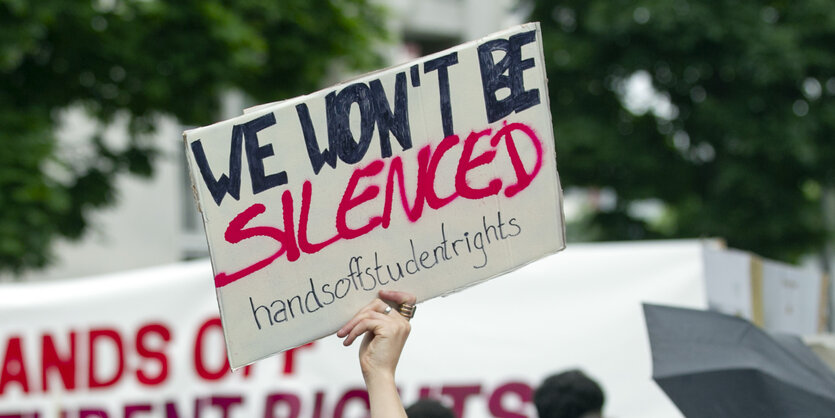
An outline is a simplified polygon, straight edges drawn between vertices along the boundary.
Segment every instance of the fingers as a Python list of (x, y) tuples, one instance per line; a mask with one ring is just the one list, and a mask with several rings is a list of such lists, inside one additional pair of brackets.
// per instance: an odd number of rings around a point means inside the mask
[(345, 338), (342, 345), (348, 346), (352, 344), (354, 340), (364, 333), (368, 335), (379, 336), (386, 338), (401, 338), (405, 341), (411, 330), (411, 325), (399, 315), (393, 314), (388, 314), (375, 311), (367, 311), (362, 314), (357, 322), (349, 329), (344, 332)]
[(416, 297), (410, 293), (386, 290), (384, 291), (380, 291), (380, 298), (396, 303), (398, 312), (405, 320), (409, 320), (414, 316), (415, 310)]
[(385, 302), (378, 298), (376, 298), (371, 302), (360, 310), (352, 319), (337, 331), (337, 336), (341, 338), (349, 334), (352, 329), (362, 320), (368, 318), (369, 314), (373, 312), (383, 312), (388, 306)]
[(406, 304), (416, 304), (416, 297), (410, 293), (390, 290), (384, 290), (379, 292), (379, 296), (364, 307), (342, 327), (337, 332), (337, 337), (344, 338), (343, 345), (350, 345), (360, 335), (368, 331), (378, 330), (385, 325), (387, 321), (406, 322), (401, 314), (389, 316), (387, 310), (391, 311), (390, 306), (394, 305), (396, 310), (399, 305)]
[(380, 299), (386, 300), (394, 303), (398, 305), (406, 303), (412, 305), (416, 304), (416, 296), (406, 292), (397, 291), (389, 290), (380, 290), (379, 295)]
[(372, 311), (365, 314), (362, 320), (361, 320), (354, 326), (350, 330), (347, 334), (343, 342), (343, 345), (347, 346), (351, 345), (356, 338), (368, 331), (372, 331), (377, 330), (385, 325), (385, 321), (388, 319), (386, 314)]

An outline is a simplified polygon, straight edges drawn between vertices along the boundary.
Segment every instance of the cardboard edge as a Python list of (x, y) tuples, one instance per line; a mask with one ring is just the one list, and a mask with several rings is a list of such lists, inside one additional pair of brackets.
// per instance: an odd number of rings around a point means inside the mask
[(830, 276), (823, 272), (820, 276), (818, 315), (818, 332), (823, 333), (827, 331), (827, 327), (829, 320), (829, 312), (830, 314), (829, 304), (830, 296), (829, 298)]
[(764, 319), (763, 282), (763, 262), (758, 256), (748, 253), (750, 257), (750, 288), (751, 290), (752, 322), (762, 328), (765, 326)]
[(191, 188), (192, 196), (195, 202), (197, 210), (201, 215), (201, 220), (203, 217), (203, 213), (202, 208), (200, 202), (200, 198), (198, 194), (198, 189), (197, 184), (195, 180), (192, 168), (193, 168), (190, 156), (190, 152), (188, 139), (187, 132), (183, 132), (183, 140), (186, 151), (187, 167), (189, 176), (189, 180)]
[[(566, 226), (564, 210), (564, 193), (558, 171), (558, 164), (556, 144), (556, 136), (557, 138), (556, 128), (553, 122), (553, 115), (551, 110), (549, 90), (544, 94), (545, 98), (545, 104), (548, 120), (551, 127), (551, 139), (553, 143), (553, 151), (552, 162), (554, 167), (553, 174), (553, 179), (557, 187), (555, 191), (559, 210), (558, 217), (558, 221), (561, 226), (562, 247), (559, 251), (566, 247)], [(549, 82), (544, 53), (544, 41), (541, 31), (541, 26), (539, 22), (531, 22), (520, 26), (533, 26), (536, 32), (538, 43), (538, 50), (542, 76), (546, 90), (549, 89)]]
[(218, 308), (218, 313), (221, 320), (228, 360), (230, 365), (232, 364), (231, 349), (224, 324), (225, 320), (222, 299), (218, 293), (219, 289), (214, 285), (214, 278), (217, 274), (217, 269), (214, 260), (213, 248), (206, 232), (208, 220), (206, 213), (203, 211), (200, 203), (203, 199), (203, 195), (195, 180), (195, 163), (189, 148), (189, 137), (194, 130), (188, 130), (183, 132), (183, 139), (186, 150), (186, 156), (189, 179), (191, 183), (192, 195), (196, 203), (197, 209), (200, 214), (204, 230), (204, 235), (209, 253), (209, 259), (212, 270), (212, 286), (215, 287), (215, 297)]

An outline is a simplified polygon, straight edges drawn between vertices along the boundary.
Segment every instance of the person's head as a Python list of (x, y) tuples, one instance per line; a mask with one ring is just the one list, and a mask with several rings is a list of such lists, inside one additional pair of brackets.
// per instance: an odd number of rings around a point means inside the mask
[(604, 402), (604, 393), (598, 384), (579, 370), (570, 370), (547, 377), (534, 394), (534, 403), (540, 418), (575, 418), (597, 416), (601, 413)]
[(406, 411), (408, 418), (455, 418), (453, 411), (436, 400), (427, 398), (424, 398), (419, 400), (407, 408)]

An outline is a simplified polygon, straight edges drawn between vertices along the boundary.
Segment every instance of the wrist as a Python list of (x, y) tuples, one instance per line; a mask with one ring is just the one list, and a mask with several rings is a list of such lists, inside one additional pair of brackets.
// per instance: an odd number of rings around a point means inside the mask
[(394, 371), (390, 370), (370, 368), (364, 369), (362, 370), (363, 374), (363, 377), (367, 384), (374, 383), (394, 383)]
[(363, 376), (365, 380), (369, 398), (370, 412), (370, 416), (373, 418), (383, 417), (388, 418), (407, 418), (394, 379), (394, 374), (385, 370), (367, 371), (364, 370)]

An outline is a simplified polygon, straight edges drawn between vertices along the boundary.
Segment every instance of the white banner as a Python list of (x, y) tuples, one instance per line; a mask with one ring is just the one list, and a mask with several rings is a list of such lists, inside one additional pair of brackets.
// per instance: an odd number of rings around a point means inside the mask
[[(0, 417), (88, 418), (355, 418), (368, 416), (356, 347), (344, 348), (337, 337), (328, 337), (233, 372), (229, 372), (208, 261), (197, 262), (100, 277), (55, 282), (0, 285)], [(395, 378), (407, 405), (424, 396), (436, 397), (458, 410), (461, 417), (535, 417), (530, 391), (548, 374), (578, 366), (600, 382), (606, 394), (605, 416), (666, 418), (681, 416), (651, 379), (651, 358), (640, 302), (704, 308), (701, 243), (690, 241), (656, 243), (576, 245), (561, 253), (460, 293), (426, 302), (418, 311)]]

